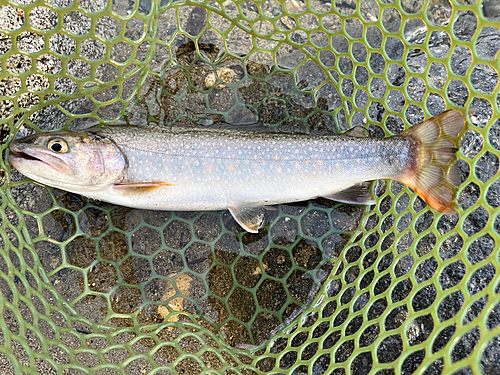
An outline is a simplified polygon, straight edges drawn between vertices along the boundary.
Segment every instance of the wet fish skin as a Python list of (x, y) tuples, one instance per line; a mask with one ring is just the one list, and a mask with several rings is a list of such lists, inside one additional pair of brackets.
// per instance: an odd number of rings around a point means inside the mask
[[(360, 183), (378, 179), (395, 179), (408, 184), (436, 209), (445, 212), (452, 212), (454, 168), (451, 164), (457, 146), (458, 136), (464, 125), (463, 116), (457, 111), (449, 111), (397, 136), (383, 139), (361, 137), (356, 131), (350, 131), (351, 136), (322, 136), (243, 132), (215, 129), (163, 127), (107, 126), (77, 133), (59, 132), (39, 134), (12, 142), (10, 162), (22, 173), (39, 182), (93, 198), (129, 207), (165, 210), (214, 210), (229, 209), (237, 221), (247, 230), (256, 232), (261, 224), (263, 206), (305, 200), (320, 196), (357, 204), (370, 203), (372, 199)], [(47, 145), (55, 136), (68, 143), (68, 150), (64, 155), (47, 149)], [(69, 179), (64, 171), (72, 171)], [(59, 164), (51, 165), (56, 159)]]

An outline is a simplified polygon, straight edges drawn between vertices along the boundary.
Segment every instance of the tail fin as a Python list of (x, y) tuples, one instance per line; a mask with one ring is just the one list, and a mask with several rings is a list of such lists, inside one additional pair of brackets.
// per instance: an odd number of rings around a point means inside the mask
[(459, 169), (454, 161), (456, 152), (458, 148), (459, 136), (464, 127), (464, 117), (459, 111), (449, 110), (403, 132), (400, 136), (411, 138), (414, 142), (416, 149), (415, 163), (399, 180), (409, 186), (433, 208), (444, 213), (454, 213), (454, 199), (459, 181)]

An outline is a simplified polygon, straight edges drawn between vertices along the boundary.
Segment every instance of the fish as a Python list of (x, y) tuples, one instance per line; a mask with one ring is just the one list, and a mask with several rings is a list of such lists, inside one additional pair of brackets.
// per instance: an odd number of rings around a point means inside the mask
[(307, 200), (322, 197), (347, 204), (368, 205), (374, 204), (376, 200), (370, 193), (368, 180), (391, 179), (405, 183), (430, 206), (437, 211), (449, 214), (456, 212), (454, 200), (459, 182), (459, 171), (455, 161), (460, 138), (465, 126), (464, 116), (458, 110), (449, 110), (397, 135), (384, 138), (369, 137), (363, 127), (355, 127), (340, 135), (281, 134), (274, 132), (257, 132), (195, 127), (106, 125), (81, 131), (55, 131), (32, 135), (10, 142), (8, 162), (25, 176), (40, 183), (98, 200), (127, 207), (156, 210), (195, 211), (229, 210), (236, 221), (248, 232), (256, 233), (262, 225), (266, 208), (281, 204)]

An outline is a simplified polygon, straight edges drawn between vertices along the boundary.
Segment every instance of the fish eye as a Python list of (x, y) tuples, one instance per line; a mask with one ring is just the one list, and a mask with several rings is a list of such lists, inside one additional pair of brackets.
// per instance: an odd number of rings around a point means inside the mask
[(49, 149), (54, 152), (59, 153), (64, 153), (68, 151), (68, 145), (66, 141), (62, 139), (54, 139), (50, 141), (49, 140), (48, 147)]

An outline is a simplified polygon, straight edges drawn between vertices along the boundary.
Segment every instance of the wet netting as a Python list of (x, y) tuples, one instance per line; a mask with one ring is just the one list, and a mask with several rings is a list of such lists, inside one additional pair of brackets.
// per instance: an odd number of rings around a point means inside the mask
[[(0, 2), (0, 119), (2, 145), (0, 203), (0, 374), (151, 374), (395, 374), (498, 374), (500, 363), (500, 214), (499, 152), (500, 148), (499, 93), (500, 6), (497, 0), (367, 0), (213, 1), (97, 0), (5, 1)], [(256, 234), (245, 233), (227, 212), (161, 212), (130, 209), (99, 202), (31, 182), (6, 162), (7, 146), (15, 137), (57, 129), (82, 129), (99, 124), (122, 123), (216, 127), (223, 122), (243, 127), (254, 122), (278, 132), (306, 132), (320, 135), (337, 133), (362, 125), (375, 137), (389, 136), (453, 107), (465, 115), (467, 128), (458, 153), (460, 175), (457, 215), (442, 215), (431, 209), (406, 186), (390, 180), (371, 184), (378, 203), (368, 208), (321, 200), (283, 205), (268, 213), (264, 227)]]

